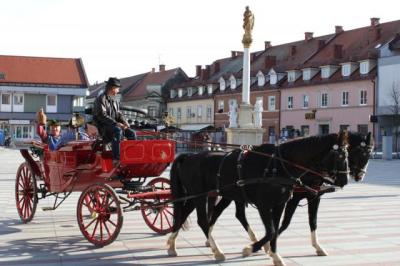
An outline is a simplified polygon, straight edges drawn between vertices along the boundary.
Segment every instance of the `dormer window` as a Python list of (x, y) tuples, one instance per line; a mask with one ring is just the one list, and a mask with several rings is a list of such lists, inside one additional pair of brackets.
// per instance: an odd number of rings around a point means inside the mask
[(377, 61), (369, 59), (367, 60), (359, 61), (360, 65), (360, 74), (365, 75), (369, 73), (375, 66)]
[(236, 81), (235, 77), (232, 75), (230, 78), (230, 88), (233, 89), (231, 90), (236, 89), (237, 82)]
[(198, 94), (201, 95), (203, 94), (204, 90), (204, 86), (199, 86), (198, 89)]
[(257, 74), (257, 78), (258, 86), (264, 86), (265, 84), (265, 77), (264, 75), (260, 70)]
[(189, 87), (187, 90), (187, 93), (190, 98), (193, 94), (193, 88)]
[(179, 89), (178, 92), (178, 96), (180, 99), (183, 95), (183, 89)]
[(341, 64), (342, 66), (342, 76), (344, 77), (348, 77), (354, 72), (358, 65), (359, 64), (357, 64), (353, 62), (350, 62)]
[(207, 87), (207, 92), (210, 96), (212, 94), (213, 90), (213, 85), (211, 84), (210, 83)]
[(271, 85), (275, 85), (277, 82), (277, 75), (276, 74), (272, 74), (271, 76), (270, 74), (270, 83)]
[(319, 69), (313, 68), (306, 68), (302, 70), (303, 74), (303, 79), (304, 81), (308, 81), (310, 80), (317, 74), (318, 70)]
[(220, 90), (223, 91), (225, 90), (226, 86), (224, 78), (221, 77), (219, 80)]
[(324, 79), (330, 78), (336, 71), (338, 68), (338, 66), (330, 65), (325, 65), (327, 66), (323, 66), (319, 67), (321, 68), (321, 78)]
[(295, 82), (299, 77), (301, 74), (301, 72), (297, 70), (289, 70), (291, 71), (287, 71), (287, 74), (288, 82), (291, 83)]
[(171, 90), (170, 93), (170, 98), (172, 98), (176, 97), (176, 91), (175, 90)]

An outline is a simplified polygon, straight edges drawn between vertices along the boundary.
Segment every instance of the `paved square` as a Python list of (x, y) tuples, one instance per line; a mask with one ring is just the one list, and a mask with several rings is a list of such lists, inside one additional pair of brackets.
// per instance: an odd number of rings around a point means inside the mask
[[(18, 151), (0, 148), (0, 265), (187, 265), (273, 265), (272, 260), (261, 251), (251, 257), (241, 258), (241, 249), (249, 243), (248, 237), (234, 216), (234, 207), (230, 206), (219, 220), (214, 230), (215, 237), (228, 259), (224, 262), (216, 264), (209, 249), (204, 246), (205, 239), (197, 225), (195, 217), (191, 215), (191, 229), (180, 233), (177, 240), (178, 257), (172, 258), (166, 255), (166, 236), (161, 236), (154, 233), (147, 227), (139, 212), (125, 213), (123, 227), (116, 241), (110, 245), (102, 248), (95, 248), (81, 236), (76, 220), (76, 206), (79, 193), (74, 193), (56, 211), (44, 211), (40, 208), (53, 205), (51, 198), (40, 201), (33, 221), (28, 224), (21, 224), (15, 207), (14, 190), (15, 173), (19, 165), (23, 160)], [(371, 160), (364, 183), (351, 183), (341, 191), (323, 196), (320, 207), (318, 227), (319, 240), (321, 244), (330, 254), (326, 257), (317, 257), (311, 245), (307, 216), (307, 207), (298, 208), (290, 227), (278, 240), (279, 253), (288, 265), (400, 265), (400, 161)], [(265, 232), (256, 210), (250, 207), (247, 211), (249, 221), (259, 237)], [(162, 176), (169, 175), (167, 170)]]

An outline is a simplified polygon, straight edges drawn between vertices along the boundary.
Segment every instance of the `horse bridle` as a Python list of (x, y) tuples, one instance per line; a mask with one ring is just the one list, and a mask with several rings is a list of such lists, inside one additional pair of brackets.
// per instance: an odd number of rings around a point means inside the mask
[[(355, 153), (359, 151), (362, 151), (360, 152), (362, 159), (368, 161), (369, 158), (372, 152), (373, 146), (374, 145), (367, 145), (365, 141), (362, 141), (357, 147), (351, 150), (350, 155), (350, 156)], [(357, 171), (363, 174), (366, 174), (366, 170), (367, 166), (366, 164), (363, 168), (360, 168), (356, 166), (352, 166), (350, 170), (354, 170), (354, 172)]]
[[(327, 156), (329, 156), (333, 154), (334, 158), (334, 166), (332, 170), (328, 172), (329, 177), (328, 181), (330, 178), (333, 182), (331, 183), (333, 184), (335, 179), (336, 179), (337, 174), (344, 174), (349, 175), (350, 170), (348, 166), (346, 170), (338, 170), (338, 163), (342, 161), (344, 157), (344, 160), (348, 160), (348, 156), (347, 145), (343, 145), (339, 146), (338, 144), (334, 144), (331, 149)], [(326, 160), (324, 158), (322, 161)]]

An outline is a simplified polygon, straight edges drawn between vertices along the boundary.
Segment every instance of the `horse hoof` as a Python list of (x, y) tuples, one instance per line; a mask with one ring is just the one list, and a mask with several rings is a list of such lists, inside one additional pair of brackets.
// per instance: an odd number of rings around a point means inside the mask
[(242, 254), (243, 257), (246, 257), (251, 255), (253, 250), (252, 246), (250, 245), (248, 246), (247, 246), (243, 249)]
[(263, 247), (264, 251), (267, 255), (270, 255), (270, 248), (269, 244), (265, 244)]
[(318, 256), (328, 256), (328, 252), (324, 251), (326, 250), (320, 249), (322, 250), (317, 250), (316, 252)]
[(177, 255), (177, 254), (176, 250), (174, 250), (168, 249), (168, 256), (172, 257), (176, 257)]
[(214, 256), (215, 260), (218, 261), (225, 261), (225, 259), (226, 259), (224, 254), (222, 253), (217, 253), (219, 254), (215, 253)]
[(205, 242), (205, 246), (207, 247), (210, 247), (210, 244), (208, 240)]

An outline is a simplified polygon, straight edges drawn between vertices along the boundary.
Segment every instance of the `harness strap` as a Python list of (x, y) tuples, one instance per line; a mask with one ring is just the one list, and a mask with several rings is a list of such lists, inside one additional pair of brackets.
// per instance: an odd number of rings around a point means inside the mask
[[(242, 161), (246, 154), (247, 154), (247, 150), (241, 150), (237, 159), (237, 168), (238, 180), (236, 183), (236, 185), (240, 188), (242, 196), (243, 196), (244, 202), (246, 204), (246, 208), (247, 206), (249, 201), (245, 190), (244, 185), (245, 179), (243, 178), (242, 171)], [(243, 185), (240, 184), (244, 183), (243, 184)]]

